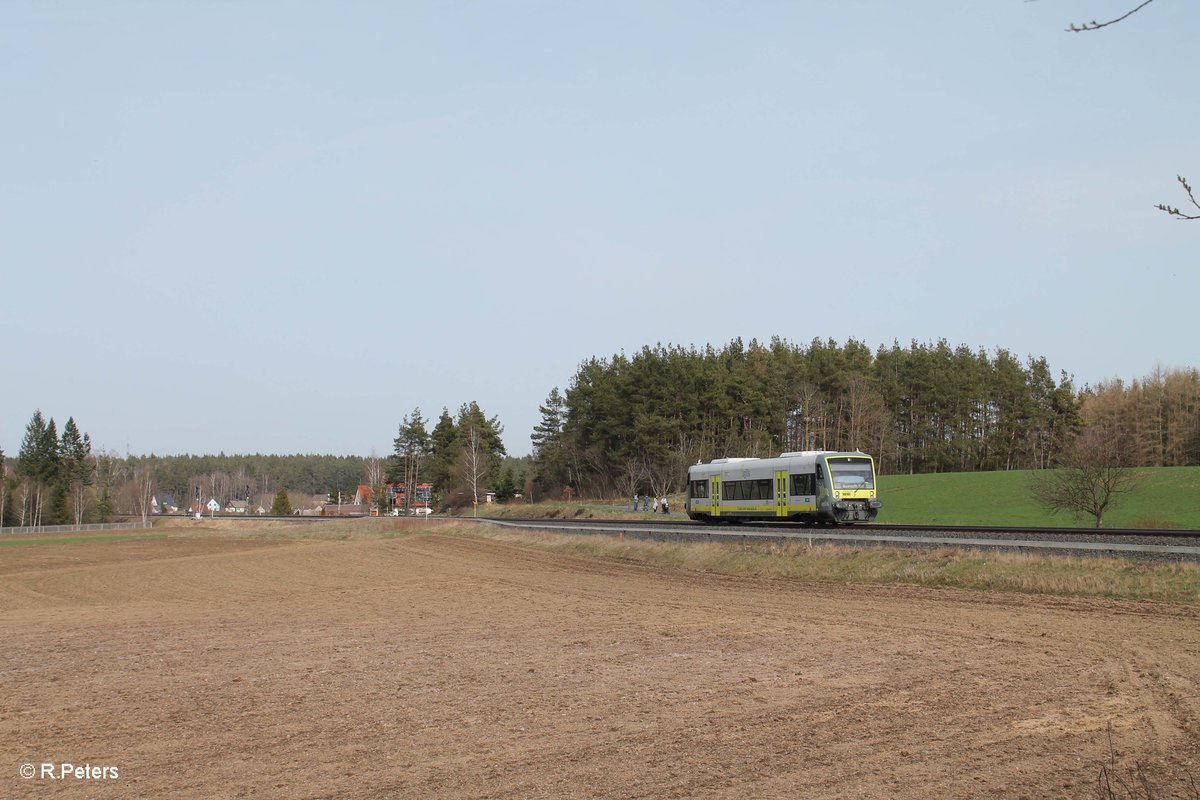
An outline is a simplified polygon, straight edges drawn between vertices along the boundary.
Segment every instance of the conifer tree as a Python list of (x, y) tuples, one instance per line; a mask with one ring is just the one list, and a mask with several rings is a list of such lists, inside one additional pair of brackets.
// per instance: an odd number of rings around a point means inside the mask
[(53, 485), (58, 473), (58, 440), (55, 422), (51, 417), (48, 423), (38, 408), (27, 425), (18, 458), (18, 473), (24, 477), (26, 482), (22, 507), (22, 517), (28, 509), (31, 525), (38, 526), (44, 524), (49, 490)]
[(70, 495), (72, 518), (76, 525), (82, 524), (87, 486), (92, 483), (93, 465), (90, 458), (91, 452), (90, 437), (86, 434), (81, 434), (73, 418), (70, 417), (64, 427), (58, 449), (60, 468), (57, 484), (60, 492)]
[(543, 495), (554, 494), (570, 483), (569, 472), (569, 464), (565, 448), (564, 430), (567, 410), (566, 400), (556, 386), (552, 390), (545, 403), (539, 407), (542, 417), (541, 422), (535, 427), (531, 436), (536, 473), (535, 484)]
[(287, 492), (284, 488), (280, 488), (276, 494), (271, 509), (271, 514), (275, 516), (284, 516), (291, 515), (292, 509), (290, 499)]
[(405, 509), (411, 509), (416, 485), (420, 482), (422, 465), (430, 451), (430, 437), (421, 411), (419, 406), (403, 418), (399, 428), (398, 435), (394, 440), (394, 453), (389, 459), (386, 480), (390, 483), (403, 483), (405, 487)]
[(453, 418), (445, 407), (432, 431), (430, 437), (426, 474), (435, 491), (441, 494), (447, 502), (453, 502), (452, 498), (445, 495), (452, 490), (454, 466), (459, 452), (459, 433)]

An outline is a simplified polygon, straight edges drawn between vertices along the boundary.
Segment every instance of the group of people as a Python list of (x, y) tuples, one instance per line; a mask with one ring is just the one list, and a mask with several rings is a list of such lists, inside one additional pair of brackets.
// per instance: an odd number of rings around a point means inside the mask
[(647, 512), (658, 513), (661, 509), (661, 513), (669, 514), (669, 506), (667, 496), (659, 497), (642, 496), (635, 494), (633, 498), (633, 511), (638, 511), (640, 502), (642, 511)]

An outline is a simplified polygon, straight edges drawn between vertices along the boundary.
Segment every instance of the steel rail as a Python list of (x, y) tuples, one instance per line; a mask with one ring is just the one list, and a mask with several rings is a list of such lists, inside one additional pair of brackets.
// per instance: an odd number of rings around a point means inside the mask
[[(1175, 559), (1200, 560), (1200, 531), (1173, 532), (1194, 543), (1155, 544), (1142, 541), (1121, 541), (1124, 530), (1001, 528), (934, 526), (882, 526), (878, 525), (830, 526), (735, 525), (719, 527), (685, 521), (655, 520), (569, 520), (480, 518), (476, 521), (506, 526), (566, 533), (596, 533), (666, 541), (788, 541), (935, 547), (967, 547), (981, 549), (1074, 552), (1082, 554), (1110, 554)], [(1014, 538), (1016, 537), (1070, 535), (1076, 534), (1075, 538)], [(1099, 541), (1083, 541), (1079, 537), (1085, 535)], [(963, 534), (958, 536), (944, 535), (951, 532)]]
[(879, 523), (859, 522), (834, 526), (810, 525), (790, 521), (766, 519), (725, 519), (718, 523), (707, 523), (675, 518), (631, 518), (575, 519), (486, 517), (498, 521), (569, 522), (581, 525), (637, 524), (654, 527), (671, 526), (693, 526), (711, 530), (750, 527), (765, 527), (797, 531), (836, 531), (843, 532), (861, 530), (936, 533), (1027, 534), (1071, 536), (1132, 536), (1137, 537), (1200, 538), (1200, 529), (1144, 528), (1042, 527), (1020, 526), (989, 526), (973, 525), (967, 526)]

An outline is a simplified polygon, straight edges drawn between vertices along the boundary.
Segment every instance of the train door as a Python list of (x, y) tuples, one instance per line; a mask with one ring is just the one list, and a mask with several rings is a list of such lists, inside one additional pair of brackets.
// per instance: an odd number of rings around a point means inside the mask
[(775, 495), (776, 517), (787, 517), (788, 513), (788, 474), (787, 470), (777, 470), (775, 473)]
[(717, 518), (720, 514), (720, 502), (721, 498), (720, 475), (712, 475), (710, 478), (710, 493), (711, 515)]
[(831, 481), (826, 479), (826, 469), (822, 461), (818, 460), (815, 467), (816, 477), (816, 496), (817, 516), (818, 520), (824, 523), (828, 522), (836, 524), (836, 520), (833, 511), (833, 501), (830, 486)]

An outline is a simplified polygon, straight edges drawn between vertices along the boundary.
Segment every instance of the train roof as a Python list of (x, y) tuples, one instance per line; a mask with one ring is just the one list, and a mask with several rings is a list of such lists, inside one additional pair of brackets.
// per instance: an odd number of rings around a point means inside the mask
[(771, 456), (766, 458), (756, 457), (726, 457), (714, 459), (708, 462), (697, 462), (696, 466), (707, 464), (717, 464), (736, 463), (752, 461), (771, 460), (778, 458), (789, 458), (812, 457), (823, 455), (861, 455), (866, 456), (867, 454), (861, 451), (817, 450), (807, 450), (803, 451), (796, 451), (784, 452), (777, 456)]

